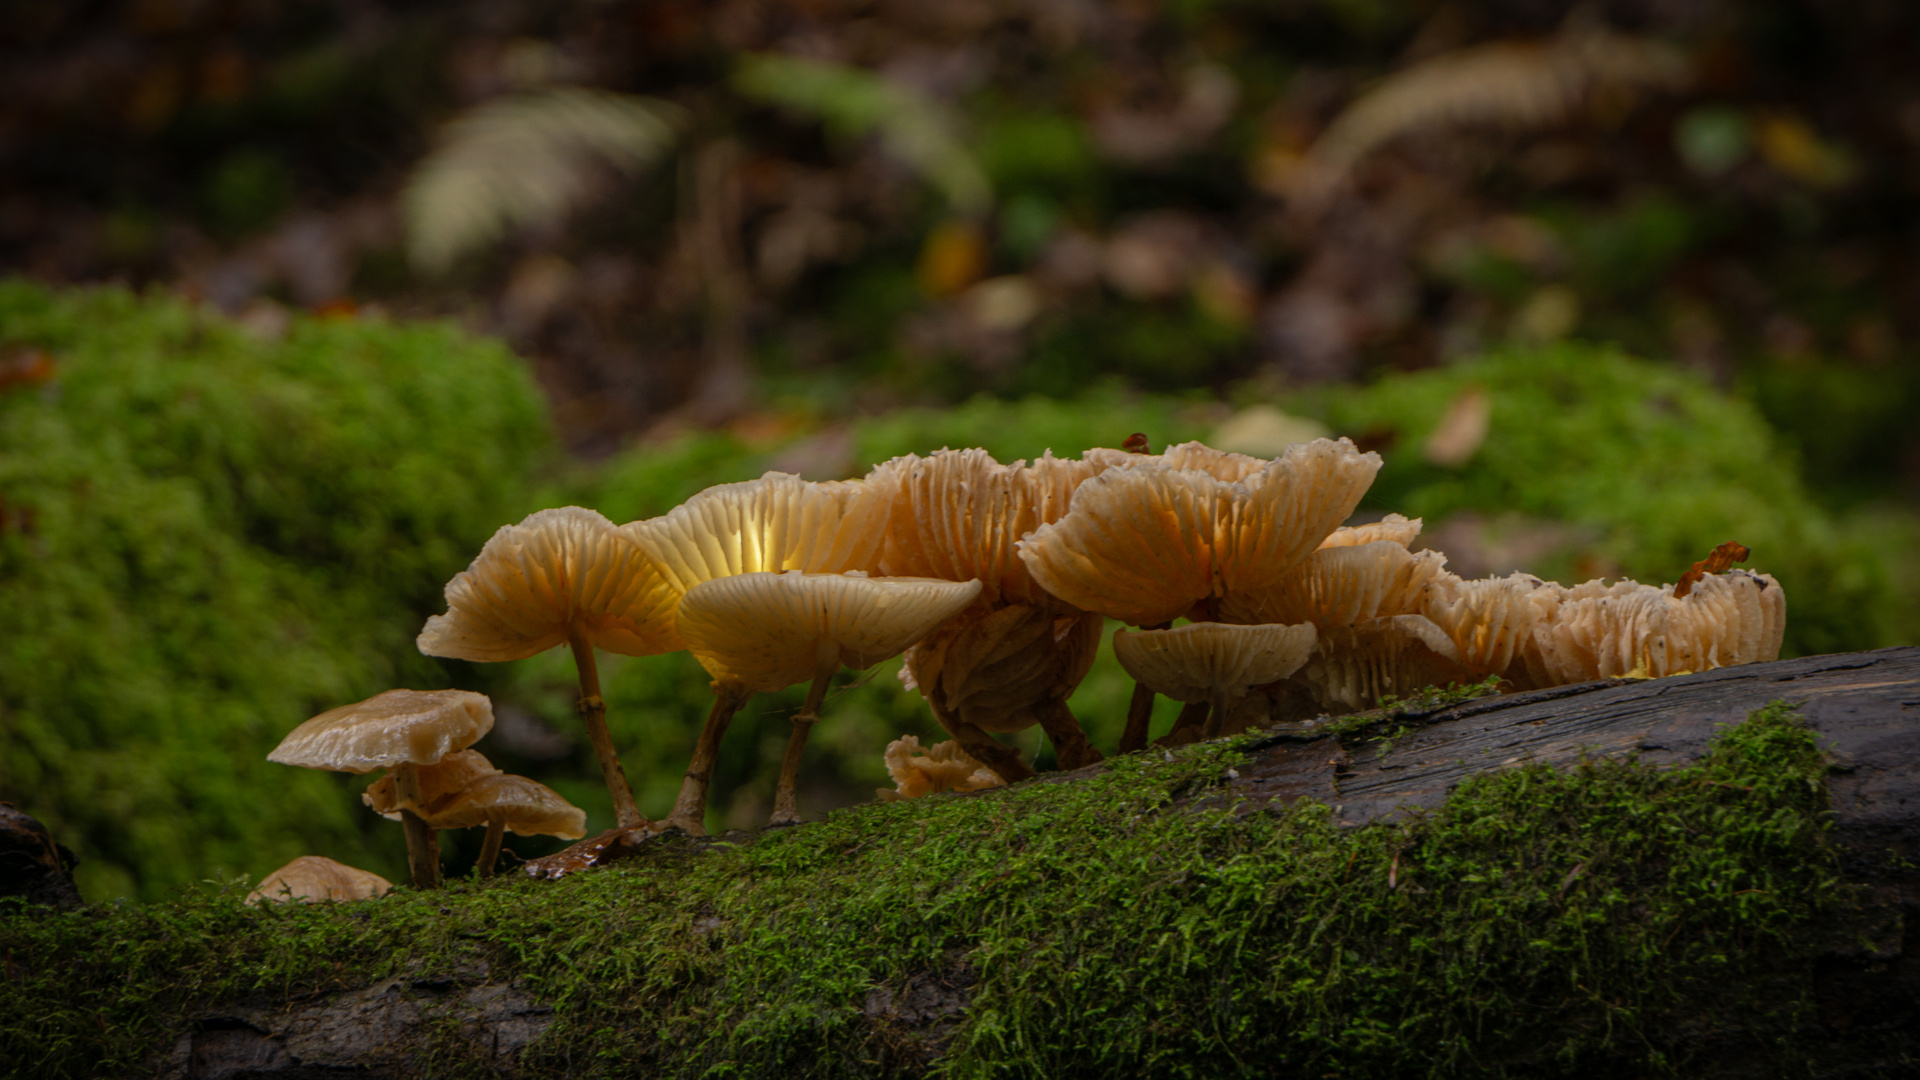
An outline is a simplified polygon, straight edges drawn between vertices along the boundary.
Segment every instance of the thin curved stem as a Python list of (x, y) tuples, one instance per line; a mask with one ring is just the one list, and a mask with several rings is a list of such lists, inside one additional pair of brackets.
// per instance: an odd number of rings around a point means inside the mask
[(488, 829), (477, 864), (481, 878), (489, 878), (493, 875), (504, 837), (505, 827), (505, 820), (494, 820), (489, 822)]
[(418, 804), (420, 797), (417, 766), (404, 762), (391, 769), (408, 852), (409, 873), (414, 887), (422, 889), (433, 889), (441, 885), (438, 833), (410, 808)]
[(805, 744), (818, 717), (818, 711), (838, 663), (836, 659), (832, 667), (823, 667), (817, 672), (801, 710), (792, 717), (793, 727), (776, 788), (773, 811), (769, 823), (771, 827), (798, 824), (801, 820), (797, 807), (797, 777)]
[(1040, 724), (1055, 748), (1060, 769), (1071, 770), (1094, 764), (1104, 760), (1101, 752), (1090, 743), (1083, 729), (1063, 698), (1055, 698), (1039, 707)]
[(656, 828), (679, 828), (691, 835), (705, 835), (704, 816), (708, 790), (720, 743), (731, 720), (751, 695), (750, 691), (734, 685), (715, 683), (716, 701), (701, 731), (671, 814), (664, 822), (656, 823)]
[(1153, 707), (1156, 695), (1154, 691), (1144, 684), (1136, 682), (1129, 705), (1126, 725), (1118, 746), (1118, 752), (1122, 754), (1134, 752), (1144, 748), (1147, 742)]
[(638, 809), (629, 784), (605, 723), (606, 706), (602, 697), (593, 648), (578, 626), (569, 629), (569, 643), (576, 661), (581, 695), (577, 702), (577, 708), (586, 726), (613, 804), (617, 827), (627, 829), (645, 825), (647, 820)]

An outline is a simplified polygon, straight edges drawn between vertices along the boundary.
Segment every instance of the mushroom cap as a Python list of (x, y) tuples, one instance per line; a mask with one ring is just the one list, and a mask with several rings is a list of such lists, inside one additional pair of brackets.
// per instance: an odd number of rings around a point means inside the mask
[(969, 791), (1004, 786), (1005, 781), (989, 768), (967, 753), (957, 740), (946, 740), (923, 749), (917, 736), (907, 735), (888, 744), (884, 757), (889, 773), (897, 786), (893, 792), (883, 793), (899, 799), (908, 799), (945, 791)]
[(1312, 622), (1322, 629), (1349, 627), (1373, 618), (1419, 612), (1430, 585), (1442, 571), (1446, 557), (1435, 551), (1412, 552), (1391, 538), (1349, 546), (1323, 546), (1271, 587), (1223, 596), (1219, 610), (1221, 621), (1247, 624)]
[(716, 680), (767, 693), (814, 678), (823, 666), (864, 668), (901, 652), (972, 603), (981, 592), (978, 581), (956, 582), (927, 578), (871, 578), (860, 572), (817, 574), (790, 571), (783, 573), (754, 572), (720, 577), (693, 586), (679, 605), (680, 632), (688, 648)]
[(267, 756), (269, 761), (311, 768), (360, 773), (401, 764), (434, 765), (454, 751), (470, 746), (492, 728), (494, 718), (490, 701), (485, 695), (461, 690), (418, 691), (395, 688), (363, 701), (323, 712), (298, 726)]
[(1107, 471), (1082, 483), (1072, 497), (1070, 513), (1020, 542), (1020, 555), (1043, 588), (1068, 604), (1137, 625), (1151, 625), (1177, 618), (1203, 598), (1268, 587), (1311, 553), (1353, 509), (1381, 466), (1378, 454), (1358, 452), (1349, 440), (1303, 443), (1238, 482), (1223, 481), (1208, 472), (1152, 462)]
[(768, 472), (757, 480), (712, 486), (663, 516), (621, 526), (620, 532), (634, 541), (654, 563), (677, 598), (704, 581), (743, 574), (794, 570), (824, 574), (876, 569), (892, 491), (860, 481), (807, 482), (791, 474)]
[(1673, 586), (1655, 586), (1624, 580), (1611, 584), (1596, 580), (1566, 589), (1550, 587), (1535, 598), (1539, 615), (1526, 661), (1536, 685), (1551, 686), (1635, 674), (1653, 677), (1777, 659), (1785, 620), (1785, 592), (1770, 575), (1735, 570), (1702, 577), (1685, 597), (1675, 599)]
[(1042, 706), (1070, 696), (1093, 664), (1104, 625), (1103, 617), (1090, 613), (1062, 613), (1038, 605), (1016, 605), (1000, 608), (974, 607), (908, 650), (902, 681), (927, 699), (937, 713), (991, 732), (1018, 732), (1040, 722)]
[(471, 827), (501, 822), (506, 829), (520, 835), (550, 835), (565, 839), (577, 839), (585, 835), (585, 811), (569, 803), (555, 791), (527, 777), (499, 772), (477, 778), (472, 784), (431, 806), (431, 813), (422, 815), (431, 828), (443, 830)]
[(578, 625), (592, 646), (627, 655), (649, 655), (681, 649), (673, 628), (672, 605), (677, 598), (637, 546), (598, 512), (576, 506), (538, 511), (517, 524), (499, 528), (469, 567), (446, 584), (447, 614), (430, 617), (416, 640), (422, 654), (488, 662), (526, 658), (568, 641), (570, 628)]
[(410, 809), (422, 817), (426, 817), (426, 809), (464, 789), (484, 777), (501, 773), (477, 750), (467, 749), (453, 752), (436, 764), (420, 766), (416, 774), (420, 794), (417, 802), (405, 802), (397, 796), (395, 778), (389, 773), (379, 778), (362, 793), (362, 802), (391, 820), (400, 820), (400, 809)]
[(1383, 696), (1402, 696), (1429, 686), (1468, 680), (1469, 672), (1458, 663), (1458, 651), (1444, 631), (1423, 615), (1404, 614), (1370, 620), (1353, 626), (1325, 631), (1312, 656), (1293, 679), (1306, 688), (1319, 707), (1334, 712), (1350, 712), (1373, 708)]
[(932, 577), (958, 581), (980, 579), (986, 602), (1032, 604), (1052, 601), (1034, 580), (1017, 553), (1017, 542), (1036, 528), (1064, 516), (1077, 485), (1108, 467), (1095, 461), (1054, 458), (1049, 451), (1028, 467), (1022, 460), (1003, 466), (982, 449), (943, 450), (924, 458), (910, 454), (878, 465), (867, 477), (869, 484), (890, 487), (894, 492), (879, 566), (885, 575)]
[(256, 905), (262, 902), (361, 900), (385, 895), (393, 888), (391, 882), (375, 874), (345, 865), (325, 857), (309, 855), (299, 857), (267, 875), (245, 899), (247, 905)]
[(1122, 667), (1141, 684), (1176, 700), (1191, 702), (1211, 700), (1218, 693), (1230, 698), (1243, 696), (1250, 687), (1276, 682), (1292, 675), (1308, 660), (1319, 634), (1311, 623), (1246, 625), (1205, 622), (1173, 628), (1141, 631), (1116, 630), (1113, 650)]
[(1530, 574), (1516, 573), (1503, 578), (1463, 579), (1442, 571), (1431, 581), (1421, 611), (1448, 636), (1457, 649), (1459, 662), (1476, 676), (1517, 674), (1516, 661), (1523, 667), (1542, 609), (1533, 596), (1537, 591), (1556, 589)]
[(1357, 526), (1343, 526), (1334, 530), (1320, 545), (1320, 549), (1347, 546), (1355, 546), (1384, 541), (1391, 541), (1408, 548), (1423, 528), (1423, 519), (1409, 519), (1399, 514), (1389, 513), (1379, 521)]

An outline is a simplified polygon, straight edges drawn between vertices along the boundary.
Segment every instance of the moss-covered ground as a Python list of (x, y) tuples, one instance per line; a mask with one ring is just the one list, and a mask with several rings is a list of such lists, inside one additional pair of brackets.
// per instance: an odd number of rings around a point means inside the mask
[[(515, 876), (348, 905), (242, 907), (238, 885), (204, 889), (163, 904), (103, 905), (65, 914), (0, 907), (0, 1059), (15, 1077), (142, 1075), (197, 1008), (361, 986), (388, 975), (485, 969), (555, 1008), (555, 1022), (519, 1063), (529, 1076), (1216, 1076), (1689, 1075), (1700, 1067), (1681, 1031), (1728, 1026), (1749, 1031), (1770, 1063), (1790, 1072), (1812, 964), (1797, 934), (1846, 896), (1824, 838), (1825, 762), (1790, 709), (1774, 705), (1724, 732), (1696, 765), (1663, 770), (1619, 760), (1518, 768), (1474, 778), (1433, 813), (1342, 830), (1318, 803), (1243, 815), (1203, 800), (1245, 756), (1243, 739), (1129, 756), (1090, 778), (845, 810), (802, 828), (734, 843), (663, 842), (652, 854), (550, 883)], [(870, 1018), (868, 996), (933, 975), (965, 1005), (949, 1031), (907, 1029)], [(432, 1075), (483, 1074), (492, 1068), (448, 1044)]]

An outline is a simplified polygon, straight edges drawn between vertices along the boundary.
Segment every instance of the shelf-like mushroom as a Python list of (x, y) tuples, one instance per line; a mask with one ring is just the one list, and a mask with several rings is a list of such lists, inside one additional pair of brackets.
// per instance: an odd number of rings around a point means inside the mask
[(346, 865), (326, 857), (309, 855), (298, 857), (267, 875), (245, 899), (245, 904), (254, 905), (264, 902), (356, 901), (382, 896), (391, 890), (392, 884), (381, 876)]
[[(873, 578), (857, 571), (841, 574), (810, 574), (798, 571), (746, 573), (710, 579), (689, 589), (679, 607), (679, 630), (688, 647), (713, 676), (722, 698), (777, 691), (799, 682), (811, 683), (804, 706), (793, 718), (793, 730), (776, 789), (771, 825), (799, 823), (795, 791), (801, 754), (831, 678), (842, 666), (864, 668), (899, 653), (978, 599), (979, 581), (955, 582), (929, 578)], [(703, 831), (704, 784), (700, 806), (676, 807), (674, 825), (695, 833)]]
[(1536, 685), (1551, 686), (1602, 678), (1629, 676), (1659, 677), (1778, 658), (1785, 622), (1784, 589), (1769, 575), (1735, 570), (1709, 574), (1691, 583), (1686, 596), (1674, 597), (1675, 586), (1650, 586), (1626, 580), (1611, 584), (1596, 580), (1566, 589), (1551, 586), (1537, 597), (1539, 619), (1525, 663)]
[(675, 651), (683, 647), (674, 631), (673, 607), (679, 597), (631, 539), (598, 513), (578, 506), (544, 510), (497, 531), (468, 568), (446, 584), (447, 614), (430, 617), (417, 640), (421, 653), (485, 662), (524, 659), (563, 643), (570, 645), (578, 672), (580, 695), (577, 703), (609, 791), (620, 828), (644, 824), (606, 726), (594, 648), (635, 656)]
[(1222, 621), (1246, 624), (1312, 622), (1322, 630), (1348, 628), (1374, 618), (1419, 612), (1433, 583), (1443, 571), (1445, 557), (1436, 551), (1412, 552), (1393, 539), (1351, 544), (1324, 545), (1270, 587), (1227, 594), (1218, 605)]
[(430, 888), (439, 882), (438, 842), (430, 826), (407, 805), (420, 805), (418, 767), (435, 765), (455, 751), (467, 748), (493, 727), (492, 703), (483, 695), (459, 690), (423, 691), (395, 689), (354, 704), (326, 711), (296, 727), (268, 756), (269, 761), (303, 767), (361, 774), (380, 768), (389, 768), (407, 842), (411, 875), (415, 887)]
[(1230, 710), (1251, 688), (1277, 682), (1294, 674), (1308, 660), (1318, 636), (1312, 623), (1293, 625), (1237, 625), (1209, 622), (1164, 629), (1139, 631), (1118, 630), (1114, 636), (1114, 651), (1123, 668), (1141, 684), (1182, 702), (1207, 704), (1204, 722), (1196, 715), (1185, 716), (1185, 726), (1177, 726), (1170, 736), (1176, 743), (1195, 730), (1201, 738), (1217, 737), (1226, 726)]
[[(757, 480), (709, 487), (666, 515), (621, 526), (620, 530), (645, 552), (671, 591), (676, 612), (687, 592), (705, 582), (752, 573), (838, 574), (852, 570), (867, 572), (877, 569), (892, 489), (858, 481), (808, 482), (789, 474), (769, 472)], [(702, 834), (706, 793), (722, 737), (733, 716), (753, 692), (736, 683), (715, 679), (716, 701), (702, 728), (667, 825)]]
[(1384, 696), (1403, 696), (1426, 687), (1463, 681), (1469, 677), (1452, 640), (1433, 622), (1421, 614), (1401, 614), (1371, 619), (1348, 626), (1323, 630), (1313, 654), (1294, 677), (1318, 709), (1339, 713), (1373, 709)]
[(585, 836), (585, 812), (548, 787), (526, 777), (496, 771), (481, 777), (433, 805), (427, 821), (438, 830), (487, 826), (488, 830), (477, 864), (481, 877), (491, 877), (507, 830), (523, 836), (548, 835), (570, 840)]
[(876, 790), (876, 796), (883, 801), (910, 799), (947, 791), (964, 792), (1003, 786), (1005, 782), (993, 770), (968, 754), (958, 741), (948, 740), (923, 748), (917, 736), (908, 735), (894, 741), (886, 748), (884, 759), (896, 788)]
[(1525, 652), (1530, 648), (1543, 608), (1535, 594), (1556, 588), (1529, 574), (1517, 573), (1501, 578), (1463, 579), (1443, 571), (1430, 582), (1421, 612), (1454, 643), (1457, 658), (1469, 679), (1495, 675), (1508, 678), (1518, 685), (1527, 685)]

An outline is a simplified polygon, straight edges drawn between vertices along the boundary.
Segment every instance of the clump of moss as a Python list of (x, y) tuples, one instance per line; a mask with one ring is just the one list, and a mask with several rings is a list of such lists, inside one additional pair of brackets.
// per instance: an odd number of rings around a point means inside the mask
[(467, 338), (447, 325), (295, 317), (283, 339), (262, 343), (228, 321), (176, 298), (106, 289), (58, 293), (15, 280), (0, 283), (0, 345), (41, 350), (55, 366), (50, 382), (0, 391), (0, 501), (9, 511), (0, 534), (0, 605), (9, 627), (0, 645), (0, 795), (27, 808), (82, 857), (78, 879), (87, 897), (162, 896), (216, 873), (259, 869), (317, 850), (394, 873), (391, 853), (366, 842), (366, 815), (337, 779), (266, 764), (263, 753), (310, 713), (399, 684), (445, 685), (446, 673), (413, 652), (410, 637), (438, 599), (439, 586), (519, 504), (550, 439), (537, 392), (522, 368), (499, 345)]
[[(1813, 970), (1799, 935), (1843, 894), (1823, 832), (1825, 762), (1790, 709), (1774, 705), (1725, 732), (1696, 765), (1665, 771), (1621, 760), (1520, 768), (1474, 778), (1431, 814), (1342, 831), (1318, 803), (1252, 815), (1197, 807), (1244, 757), (1238, 740), (1131, 756), (1091, 779), (864, 807), (752, 843), (675, 847), (556, 883), (509, 880), (357, 904), (241, 908), (236, 888), (166, 904), (37, 915), (0, 909), (0, 943), (18, 974), (0, 987), (0, 1060), (37, 1061), (43, 1078), (141, 1071), (181, 1017), (225, 1000), (310, 994), (404, 973), (419, 978), (483, 970), (557, 1008), (556, 1022), (520, 1063), (531, 1075), (844, 1076), (1273, 1075), (1686, 1074), (1697, 1066), (1683, 1033), (1701, 1022), (1763, 1035), (1778, 1071), (1789, 1071)], [(901, 1026), (875, 1005), (930, 980), (944, 986), (952, 1024), (945, 1032)]]

